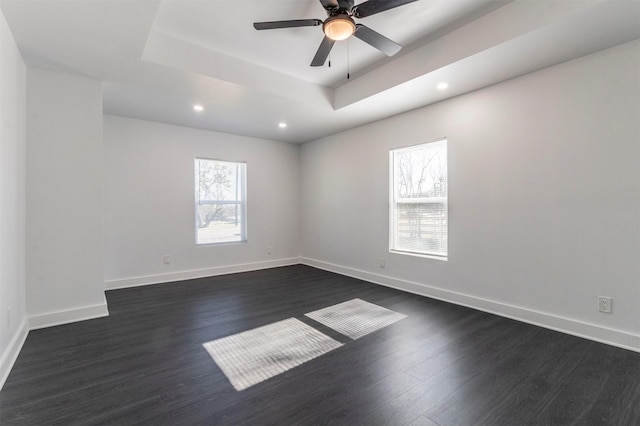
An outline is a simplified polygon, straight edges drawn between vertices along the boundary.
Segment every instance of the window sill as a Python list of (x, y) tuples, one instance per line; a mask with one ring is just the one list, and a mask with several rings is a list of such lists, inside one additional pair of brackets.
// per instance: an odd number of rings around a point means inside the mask
[(245, 240), (240, 240), (236, 241), (215, 242), (209, 243), (196, 243), (195, 246), (198, 247), (208, 247), (223, 246), (234, 245), (245, 244), (249, 241)]
[(448, 256), (441, 256), (430, 254), (421, 253), (406, 251), (390, 249), (389, 252), (392, 253), (396, 254), (412, 256), (417, 257), (443, 261), (448, 261)]

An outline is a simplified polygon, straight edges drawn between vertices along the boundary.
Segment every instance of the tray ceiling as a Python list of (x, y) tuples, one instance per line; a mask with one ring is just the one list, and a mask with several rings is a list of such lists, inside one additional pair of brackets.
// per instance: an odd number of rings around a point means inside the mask
[[(0, 5), (27, 65), (86, 76), (104, 82), (104, 109), (106, 113), (275, 140), (302, 143), (435, 102), (622, 43), (640, 38), (640, 2), (629, 0), (523, 1), (467, 0), (420, 0), (358, 21), (404, 46), (399, 53), (390, 58), (356, 38), (336, 43), (330, 57), (332, 66), (312, 67), (308, 66), (323, 36), (321, 27), (312, 27), (257, 31), (251, 26), (255, 21), (325, 18), (327, 14), (317, 0), (204, 1), (106, 0), (69, 1), (55, 0), (32, 1), (2, 0)], [(435, 87), (445, 80), (450, 86), (443, 92)], [(204, 105), (204, 112), (194, 112), (193, 104)], [(286, 129), (278, 128), (280, 121), (288, 124)]]

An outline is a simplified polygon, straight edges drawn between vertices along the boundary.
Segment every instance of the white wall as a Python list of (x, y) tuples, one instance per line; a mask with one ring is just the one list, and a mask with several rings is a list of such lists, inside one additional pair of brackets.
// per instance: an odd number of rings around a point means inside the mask
[[(636, 41), (450, 100), (303, 145), (301, 152), (302, 188), (302, 249), (306, 263), (385, 284), (600, 340), (640, 350), (640, 42)], [(448, 262), (388, 253), (388, 150), (393, 148), (436, 140), (446, 136), (449, 142), (450, 234)], [(613, 296), (613, 315), (597, 312), (597, 295)], [(386, 269), (378, 268), (378, 258), (386, 258)]]
[(89, 318), (107, 314), (103, 278), (103, 205), (102, 86), (100, 82), (86, 78), (37, 69), (29, 68), (27, 74), (27, 159), (26, 202), (27, 309), (31, 328)]
[[(108, 288), (154, 283), (296, 263), (299, 255), (299, 147), (295, 145), (107, 115), (104, 119), (105, 169), (105, 280)], [(194, 190), (194, 157), (247, 162), (248, 242), (213, 246), (195, 246)], [(171, 265), (163, 264), (163, 255), (171, 255)], [(267, 246), (272, 247), (272, 255), (267, 255)]]
[(25, 306), (25, 217), (25, 106), (26, 68), (3, 16), (0, 11), (0, 389), (4, 382), (27, 334), (27, 328)]

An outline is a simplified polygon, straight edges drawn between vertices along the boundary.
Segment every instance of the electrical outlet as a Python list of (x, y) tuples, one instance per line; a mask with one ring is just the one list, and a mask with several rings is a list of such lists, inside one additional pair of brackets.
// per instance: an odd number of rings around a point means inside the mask
[(600, 312), (607, 313), (612, 313), (612, 297), (598, 296), (598, 309)]
[(379, 267), (381, 268), (385, 268), (386, 264), (386, 263), (384, 258), (380, 258), (379, 261)]
[(267, 255), (272, 255), (272, 248), (271, 246), (267, 246), (266, 251)]
[(164, 255), (163, 258), (163, 263), (166, 265), (171, 264), (171, 255)]

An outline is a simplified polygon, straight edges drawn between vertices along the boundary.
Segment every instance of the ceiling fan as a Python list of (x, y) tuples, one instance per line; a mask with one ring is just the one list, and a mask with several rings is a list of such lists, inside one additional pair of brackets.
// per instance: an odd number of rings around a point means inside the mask
[(354, 0), (319, 0), (329, 17), (324, 21), (317, 19), (287, 20), (283, 21), (257, 22), (253, 24), (256, 30), (262, 30), (314, 26), (322, 25), (323, 31), (325, 35), (312, 61), (310, 66), (323, 66), (335, 42), (347, 39), (352, 35), (369, 44), (389, 56), (393, 55), (399, 51), (402, 46), (366, 26), (355, 22), (353, 18), (364, 18), (400, 6), (413, 2), (418, 0), (369, 0), (354, 6)]

